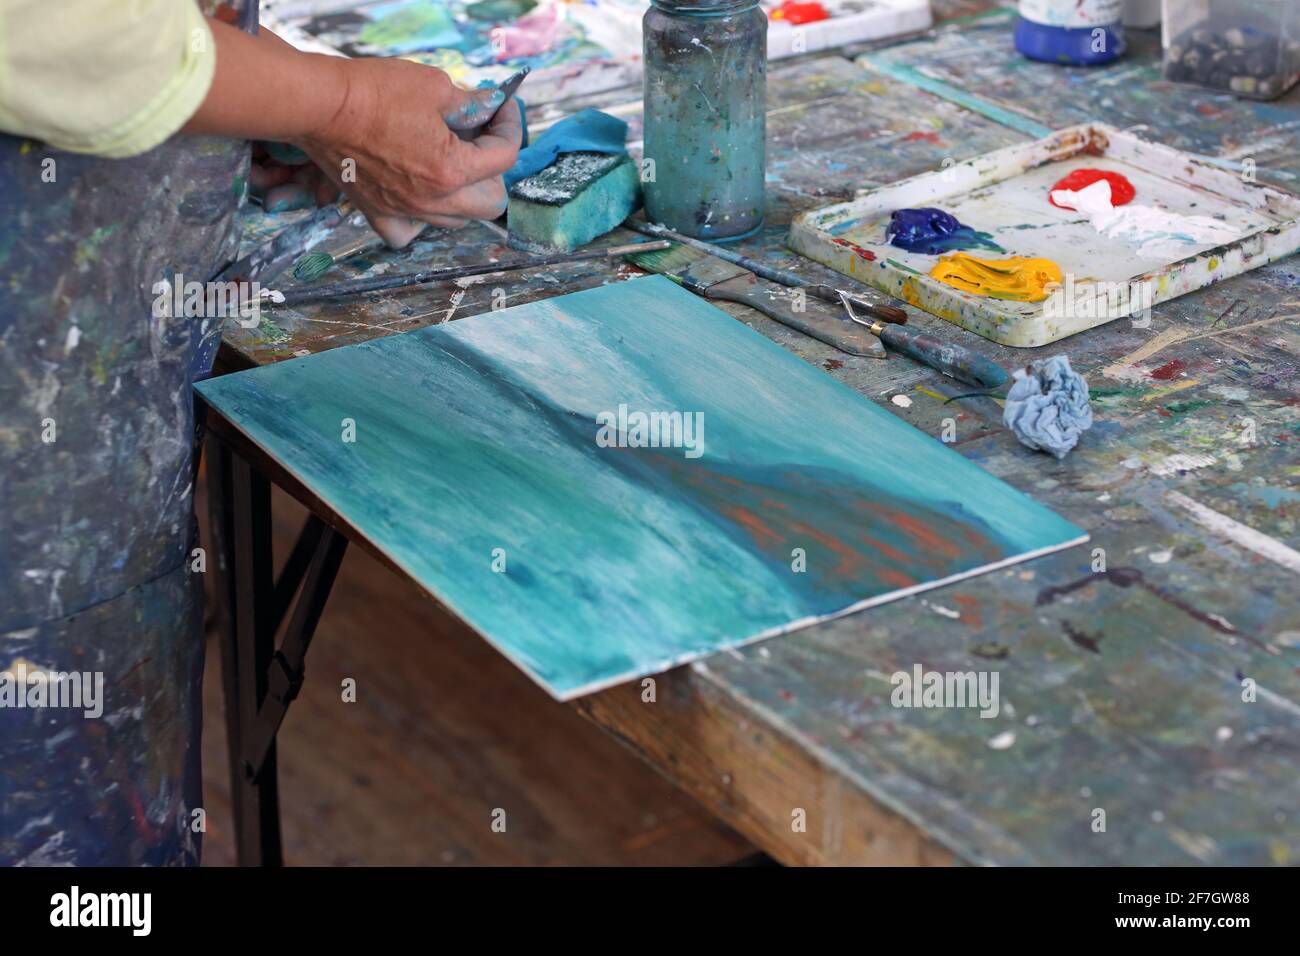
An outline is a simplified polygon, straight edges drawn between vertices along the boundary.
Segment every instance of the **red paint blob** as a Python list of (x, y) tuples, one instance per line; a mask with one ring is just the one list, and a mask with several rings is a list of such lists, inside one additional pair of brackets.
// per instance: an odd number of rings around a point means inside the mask
[(1185, 364), (1180, 360), (1175, 359), (1150, 372), (1150, 377), (1164, 381), (1172, 380), (1183, 372), (1185, 368)]
[(1063, 206), (1051, 199), (1051, 192), (1066, 190), (1077, 192), (1103, 179), (1111, 184), (1112, 206), (1122, 206), (1132, 201), (1136, 194), (1135, 188), (1126, 177), (1118, 173), (1089, 168), (1085, 168), (1074, 171), (1057, 182), (1049, 192), (1049, 201), (1058, 208), (1073, 209), (1073, 207)]
[(781, 6), (771, 12), (770, 18), (774, 20), (783, 20), (792, 24), (803, 24), (828, 19), (831, 14), (816, 0), (805, 2), (798, 0), (787, 0)]
[(1151, 378), (1160, 378), (1161, 381), (1170, 381), (1182, 374), (1184, 368), (1187, 368), (1180, 359), (1174, 359), (1173, 362), (1167, 362), (1159, 368), (1153, 370), (1151, 374)]

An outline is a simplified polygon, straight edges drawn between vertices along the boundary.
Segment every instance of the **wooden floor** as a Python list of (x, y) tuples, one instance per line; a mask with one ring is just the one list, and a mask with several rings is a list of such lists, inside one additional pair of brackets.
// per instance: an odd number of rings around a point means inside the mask
[[(712, 820), (698, 805), (569, 708), (552, 700), (477, 636), (439, 616), (432, 603), (355, 547), (348, 553), (308, 657), (307, 680), (280, 733), (280, 771), (285, 860), (288, 865), (717, 865), (743, 860), (756, 852), (742, 838)], [(204, 784), (208, 822), (203, 865), (230, 865), (234, 860), (218, 654), (210, 627), (204, 697)], [(306, 512), (277, 492), (274, 501), (277, 561), (284, 555)], [(357, 702), (343, 703), (340, 684), (348, 677), (356, 680)], [(505, 810), (505, 833), (492, 832), (493, 812)], [(198, 514), (207, 514), (200, 486)]]

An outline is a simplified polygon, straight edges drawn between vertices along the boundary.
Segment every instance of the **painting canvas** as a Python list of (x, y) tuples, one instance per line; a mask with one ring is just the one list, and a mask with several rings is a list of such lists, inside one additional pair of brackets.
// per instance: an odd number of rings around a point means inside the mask
[(209, 380), (197, 386), (205, 399), (418, 582), (555, 696), (567, 699), (719, 651), (1082, 542), (1083, 531), (706, 302), (662, 277), (643, 277)]
[[(403, 56), (441, 68), (463, 87), (502, 80), (525, 65), (533, 71), (521, 95), (532, 105), (641, 84), (642, 18), (650, 6), (649, 0), (262, 0), (262, 22), (292, 43), (306, 49), (355, 56)], [(826, 0), (822, 3), (793, 5), (785, 0), (762, 0), (763, 12), (769, 16), (768, 54), (773, 59), (923, 30), (932, 23), (928, 0)]]
[(641, 49), (640, 20), (648, 5), (644, 0), (432, 0), (263, 0), (262, 22), (301, 48), (353, 56), (402, 56), (441, 68), (460, 86), (473, 87), (485, 82), (499, 82), (526, 66), (532, 71), (523, 95), (530, 105), (617, 88), (639, 82)]

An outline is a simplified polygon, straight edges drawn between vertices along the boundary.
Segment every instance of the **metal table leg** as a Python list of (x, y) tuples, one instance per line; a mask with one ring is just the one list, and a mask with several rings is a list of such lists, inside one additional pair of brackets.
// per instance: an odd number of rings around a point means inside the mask
[[(278, 580), (274, 580), (270, 509), (270, 485), (267, 479), (217, 437), (210, 435), (207, 442), (213, 565), (218, 576), (219, 622), (232, 800), (239, 865), (282, 866), (275, 736), (304, 677), (304, 659), (347, 546), (347, 540), (313, 515), (308, 518)], [(288, 620), (280, 650), (275, 649), (275, 636), (286, 616)]]

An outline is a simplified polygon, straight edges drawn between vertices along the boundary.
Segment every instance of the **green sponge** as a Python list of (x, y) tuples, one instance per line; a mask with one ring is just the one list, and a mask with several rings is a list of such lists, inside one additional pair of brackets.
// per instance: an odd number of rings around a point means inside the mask
[(511, 189), (508, 213), (509, 243), (513, 247), (540, 253), (567, 252), (615, 228), (640, 206), (640, 184), (635, 163), (625, 154), (612, 155), (590, 152), (574, 152), (560, 155), (547, 169), (517, 182)]

